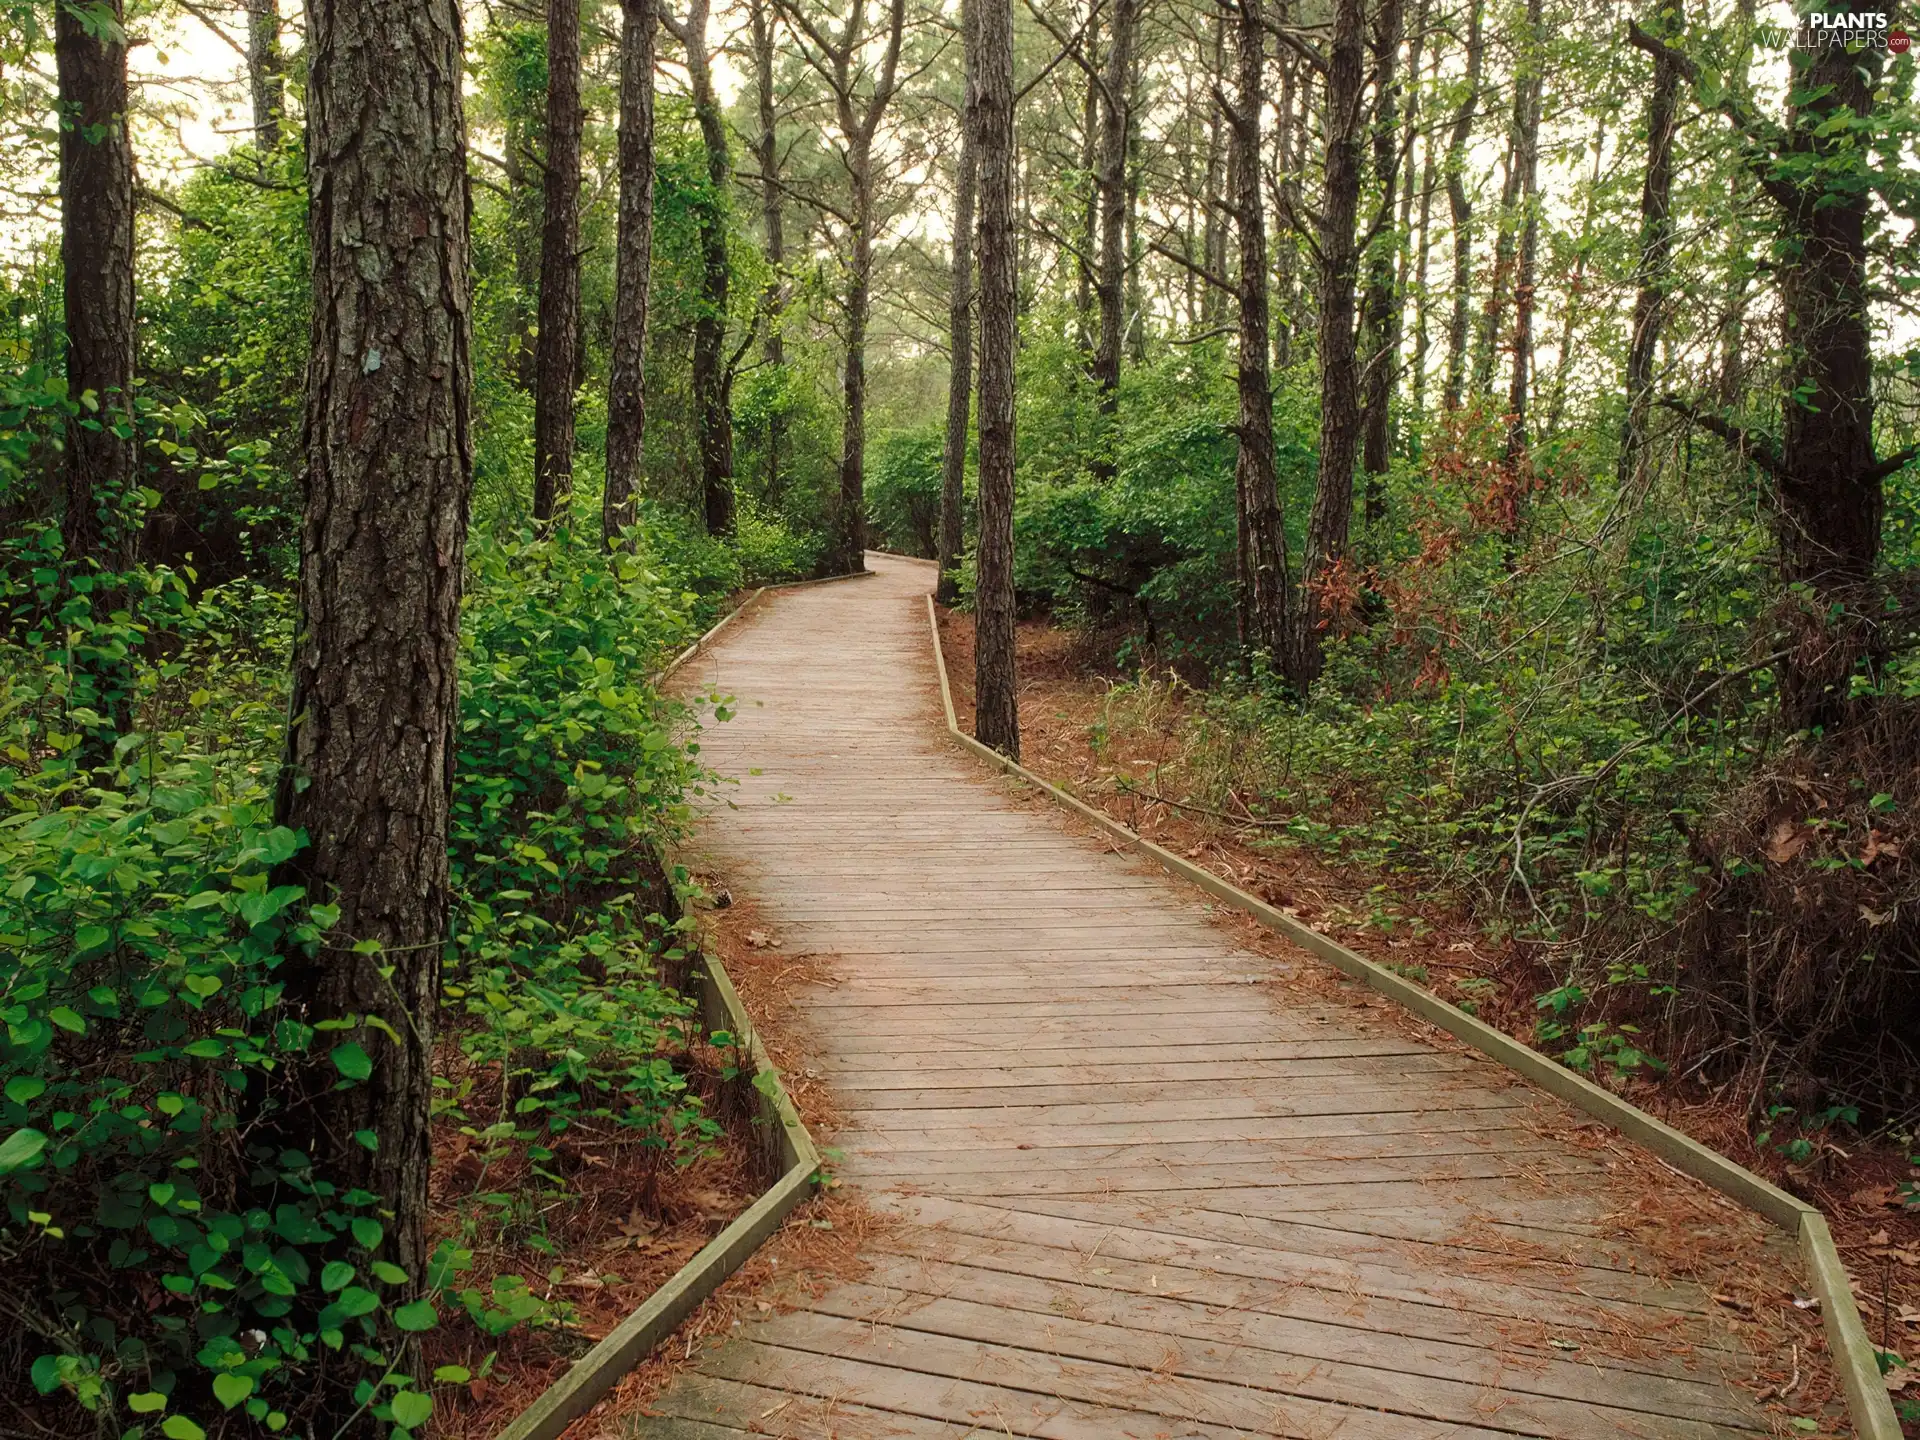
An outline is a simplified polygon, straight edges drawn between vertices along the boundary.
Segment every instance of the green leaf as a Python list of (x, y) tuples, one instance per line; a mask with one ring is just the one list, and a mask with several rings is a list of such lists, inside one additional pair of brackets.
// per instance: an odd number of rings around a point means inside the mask
[(0, 1175), (10, 1174), (28, 1164), (41, 1155), (48, 1143), (47, 1135), (38, 1130), (27, 1127), (14, 1132), (4, 1143), (0, 1143)]
[(162, 1433), (170, 1440), (206, 1440), (205, 1430), (184, 1416), (176, 1414), (168, 1417), (162, 1424)]
[(394, 1396), (390, 1403), (390, 1413), (395, 1423), (409, 1429), (416, 1429), (426, 1421), (432, 1413), (433, 1403), (430, 1396), (421, 1392), (403, 1391)]
[(154, 1413), (165, 1409), (168, 1402), (167, 1396), (157, 1392), (143, 1392), (130, 1395), (126, 1399), (127, 1408), (135, 1413)]
[(379, 1308), (379, 1299), (375, 1293), (362, 1287), (352, 1286), (344, 1290), (334, 1304), (342, 1314), (350, 1318), (366, 1315)]
[(351, 1222), (351, 1228), (355, 1241), (368, 1250), (378, 1248), (385, 1234), (382, 1225), (376, 1220), (366, 1217), (355, 1217)]
[(37, 1077), (21, 1075), (8, 1081), (5, 1088), (7, 1100), (20, 1104), (24, 1104), (44, 1093), (46, 1089), (45, 1081)]
[(255, 1381), (251, 1376), (230, 1372), (217, 1375), (212, 1382), (212, 1390), (217, 1400), (227, 1409), (232, 1410), (253, 1392)]
[(437, 1315), (431, 1301), (422, 1299), (397, 1308), (393, 1313), (394, 1324), (401, 1330), (411, 1332), (422, 1332), (432, 1329), (437, 1323)]
[(461, 1384), (468, 1383), (472, 1378), (471, 1371), (466, 1367), (458, 1365), (443, 1365), (436, 1368), (433, 1374), (433, 1380), (440, 1383)]
[(371, 1059), (360, 1045), (354, 1042), (348, 1042), (335, 1048), (331, 1053), (332, 1062), (342, 1075), (352, 1081), (364, 1081), (371, 1077), (373, 1067)]
[(49, 1011), (48, 1019), (54, 1024), (73, 1033), (85, 1035), (87, 1029), (85, 1019), (69, 1007), (61, 1006)]
[(321, 1285), (324, 1292), (331, 1293), (342, 1289), (351, 1282), (355, 1274), (355, 1266), (342, 1261), (334, 1261), (327, 1264), (322, 1270)]

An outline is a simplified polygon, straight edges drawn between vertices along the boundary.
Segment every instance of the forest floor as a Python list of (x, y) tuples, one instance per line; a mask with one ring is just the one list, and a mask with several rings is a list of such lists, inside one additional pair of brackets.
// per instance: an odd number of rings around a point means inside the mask
[[(693, 1056), (696, 1087), (728, 1125), (727, 1138), (709, 1155), (679, 1169), (635, 1155), (572, 1160), (566, 1222), (550, 1232), (523, 1225), (519, 1242), (483, 1250), (469, 1235), (460, 1242), (474, 1248), (474, 1269), (458, 1278), (461, 1288), (488, 1287), (496, 1274), (527, 1274), (540, 1294), (568, 1305), (564, 1325), (517, 1329), (495, 1342), (460, 1321), (442, 1327), (429, 1347), (432, 1364), (463, 1364), (475, 1373), (463, 1404), (436, 1417), (435, 1440), (482, 1440), (499, 1432), (595, 1343), (640, 1305), (777, 1178), (758, 1173), (746, 1099), (728, 1100), (720, 1076), (729, 1056), (702, 1046)], [(830, 1189), (810, 1200), (647, 1359), (565, 1432), (566, 1440), (625, 1440), (631, 1420), (683, 1368), (704, 1338), (725, 1333), (747, 1316), (785, 1307), (761, 1296), (782, 1279), (781, 1293), (816, 1293), (862, 1276), (860, 1247), (881, 1221), (830, 1182)], [(833, 1099), (790, 1035), (791, 991), (821, 959), (783, 954), (778, 934), (709, 877), (699, 877), (720, 902), (698, 908), (706, 951), (720, 957), (801, 1115), (816, 1135), (832, 1132)], [(469, 1222), (479, 1172), (465, 1136), (447, 1125), (436, 1135), (434, 1234), (458, 1238)], [(498, 1353), (484, 1379), (479, 1377), (486, 1352), (497, 1344)]]
[[(1095, 723), (1107, 717), (1106, 696), (1122, 675), (1097, 661), (1098, 649), (1086, 636), (1031, 620), (1018, 633), (1022, 762), (1029, 768), (1156, 842), (1453, 1001), (1470, 997), (1475, 1014), (1522, 1040), (1533, 1044), (1537, 994), (1551, 983), (1521, 946), (1491, 938), (1464, 913), (1394, 877), (1335, 862), (1191, 806), (1178, 788), (1179, 702), (1154, 712), (1151, 724), (1106, 728), (1097, 749)], [(1830, 1221), (1873, 1342), (1911, 1361), (1920, 1360), (1920, 1213), (1901, 1206), (1899, 1186), (1920, 1174), (1909, 1162), (1910, 1149), (1875, 1139), (1825, 1145), (1809, 1165), (1799, 1167), (1755, 1144), (1742, 1098), (1696, 1081), (1642, 1074), (1612, 1083), (1636, 1105), (1823, 1209)], [(941, 630), (959, 723), (971, 730), (974, 632), (971, 615), (941, 611)], [(1896, 1371), (1897, 1400), (1920, 1400), (1920, 1381)], [(1908, 1419), (1907, 1434), (1920, 1438), (1920, 1420)]]

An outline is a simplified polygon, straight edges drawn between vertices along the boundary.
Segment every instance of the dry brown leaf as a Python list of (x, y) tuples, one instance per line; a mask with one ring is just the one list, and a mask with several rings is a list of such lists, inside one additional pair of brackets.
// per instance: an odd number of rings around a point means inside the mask
[(1892, 1243), (1889, 1230), (1883, 1229), (1870, 1235), (1867, 1239), (1866, 1243), (1871, 1246), (1884, 1246)]
[(1883, 855), (1897, 859), (1901, 857), (1902, 851), (1900, 842), (1886, 839), (1878, 829), (1871, 829), (1860, 858), (1863, 867), (1871, 866), (1877, 858)]
[(1765, 850), (1766, 858), (1776, 864), (1785, 864), (1793, 859), (1804, 849), (1807, 842), (1807, 834), (1795, 821), (1783, 820), (1777, 823), (1769, 835)]
[(618, 1228), (624, 1236), (631, 1238), (642, 1238), (650, 1236), (659, 1229), (659, 1221), (652, 1217), (645, 1215), (636, 1204), (631, 1208), (627, 1217), (620, 1224)]
[(745, 938), (746, 942), (750, 947), (758, 949), (778, 949), (781, 943), (779, 938), (763, 930), (754, 929), (747, 932)]

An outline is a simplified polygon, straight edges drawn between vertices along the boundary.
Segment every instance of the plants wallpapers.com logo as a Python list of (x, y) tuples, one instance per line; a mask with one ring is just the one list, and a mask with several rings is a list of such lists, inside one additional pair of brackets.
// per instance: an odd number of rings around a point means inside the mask
[(1780, 49), (1801, 49), (1862, 48), (1883, 49), (1894, 55), (1905, 54), (1911, 47), (1911, 37), (1905, 30), (1891, 25), (1889, 15), (1883, 11), (1835, 12), (1816, 11), (1805, 14), (1794, 28), (1760, 26), (1755, 30), (1756, 38), (1764, 47)]

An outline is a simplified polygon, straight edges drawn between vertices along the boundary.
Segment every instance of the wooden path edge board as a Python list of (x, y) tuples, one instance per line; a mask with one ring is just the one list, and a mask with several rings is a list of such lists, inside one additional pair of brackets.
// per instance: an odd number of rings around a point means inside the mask
[(1846, 1272), (1822, 1212), (1568, 1068), (1184, 858), (1172, 853), (965, 733), (958, 724), (934, 600), (927, 596), (927, 612), (947, 731), (965, 748), (1036, 789), (1082, 821), (1264, 925), (1517, 1074), (1640, 1143), (1673, 1168), (1712, 1187), (1794, 1235), (1821, 1308), (1823, 1327), (1860, 1440), (1902, 1440), (1902, 1430), (1881, 1377), (1876, 1352), (1860, 1315)]
[[(752, 1086), (772, 1158), (781, 1168), (778, 1180), (498, 1434), (495, 1440), (553, 1440), (602, 1398), (777, 1231), (788, 1215), (809, 1196), (820, 1169), (820, 1156), (722, 963), (706, 955), (695, 972), (703, 1023), (711, 1030), (726, 1030), (750, 1058), (755, 1079)], [(698, 654), (769, 591), (855, 579), (874, 573), (863, 571), (819, 580), (758, 588), (662, 669), (656, 679), (662, 682)]]

